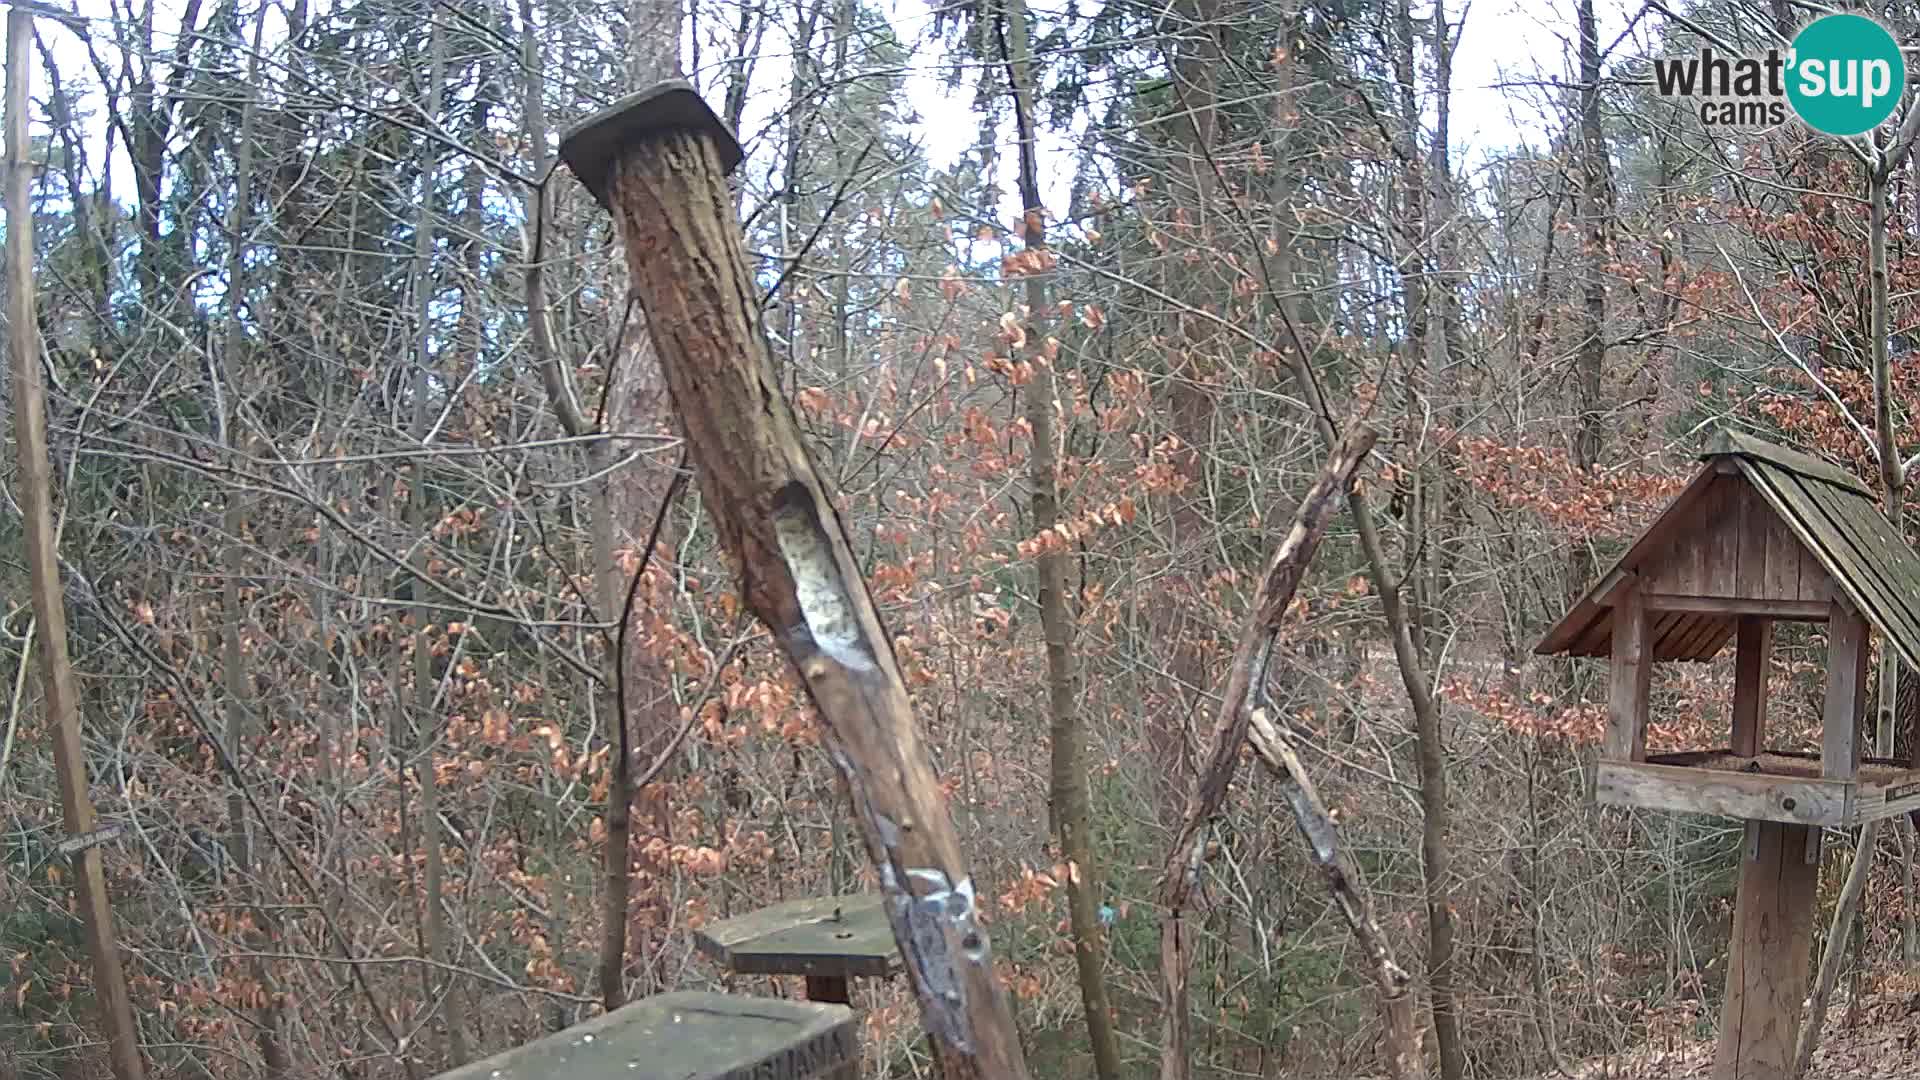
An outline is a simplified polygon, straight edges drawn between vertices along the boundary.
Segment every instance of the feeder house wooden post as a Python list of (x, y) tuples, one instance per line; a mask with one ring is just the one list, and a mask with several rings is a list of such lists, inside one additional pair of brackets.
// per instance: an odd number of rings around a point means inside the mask
[[(1860, 480), (1825, 461), (1732, 432), (1721, 432), (1692, 481), (1535, 647), (1539, 654), (1609, 658), (1608, 721), (1596, 774), (1595, 797), (1600, 804), (1732, 817), (1747, 822), (1713, 1080), (1788, 1080), (1806, 983), (1822, 831), (1920, 811), (1920, 753), (1898, 760), (1863, 757), (1861, 735), (1870, 633), (1878, 632), (1907, 665), (1920, 668), (1920, 562)], [(1733, 643), (1735, 676), (1726, 746), (1649, 753), (1651, 671), (1655, 663), (1712, 660)], [(1769, 743), (1767, 678), (1775, 622), (1825, 622), (1828, 642), (1827, 684), (1817, 749)]]

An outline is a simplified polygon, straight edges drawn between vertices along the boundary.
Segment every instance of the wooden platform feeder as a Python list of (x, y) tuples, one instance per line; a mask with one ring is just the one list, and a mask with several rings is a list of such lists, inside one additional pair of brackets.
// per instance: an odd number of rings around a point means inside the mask
[(699, 992), (677, 992), (653, 996), (499, 1055), (442, 1074), (438, 1080), (796, 1080), (848, 1077), (857, 1063), (857, 1027), (853, 1012), (843, 1005)]
[(877, 894), (794, 900), (707, 925), (695, 933), (697, 946), (725, 970), (740, 975), (804, 975), (808, 1000), (846, 1004), (850, 1001), (850, 979), (858, 977), (890, 977), (900, 970), (898, 947)]
[[(1537, 653), (1609, 658), (1611, 670), (1607, 729), (1596, 776), (1596, 800), (1602, 804), (1735, 817), (1748, 822), (1714, 1080), (1775, 1080), (1789, 1075), (1807, 974), (1821, 831), (1920, 811), (1920, 730), (1907, 761), (1863, 757), (1861, 728), (1871, 631), (1911, 668), (1920, 669), (1920, 562), (1860, 480), (1824, 461), (1732, 432), (1723, 432), (1703, 458), (1705, 465), (1678, 497), (1540, 642)], [(1735, 650), (1735, 681), (1727, 746), (1649, 755), (1646, 749), (1651, 667), (1659, 661), (1711, 661), (1731, 642)], [(1766, 743), (1767, 679), (1773, 625), (1777, 620), (1827, 623), (1827, 680), (1819, 754), (1771, 751)]]

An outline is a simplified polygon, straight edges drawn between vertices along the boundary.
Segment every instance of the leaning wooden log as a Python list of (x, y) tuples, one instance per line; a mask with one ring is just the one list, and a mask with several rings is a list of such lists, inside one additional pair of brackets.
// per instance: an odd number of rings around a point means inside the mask
[(792, 409), (781, 393), (760, 321), (760, 288), (751, 274), (726, 176), (742, 155), (735, 140), (687, 83), (673, 81), (634, 95), (572, 129), (560, 145), (561, 157), (613, 216), (631, 276), (718, 537), (734, 563), (746, 605), (767, 625), (804, 682), (822, 721), (829, 753), (850, 786), (853, 808), (885, 896), (888, 920), (947, 1076), (1017, 1080), (1027, 1075), (1005, 994), (995, 978), (988, 939), (978, 920), (976, 891), (917, 725), (891, 644), (860, 573), (825, 480), (811, 462)]
[(1339, 843), (1338, 828), (1283, 730), (1270, 719), (1265, 709), (1255, 709), (1249, 716), (1248, 741), (1281, 785), (1313, 863), (1320, 869), (1330, 895), (1366, 957), (1378, 995), (1383, 1024), (1383, 1057), (1392, 1080), (1425, 1080), (1429, 1073), (1422, 1042), (1412, 978), (1394, 959), (1391, 946), (1377, 922), (1358, 875)]
[(1187, 983), (1194, 947), (1187, 924), (1188, 908), (1201, 871), (1205, 831), (1222, 806), (1248, 729), (1250, 710), (1262, 685), (1272, 643), (1315, 550), (1355, 472), (1377, 439), (1377, 432), (1357, 424), (1327, 461), (1295, 512), (1292, 524), (1270, 559), (1234, 655), (1200, 775), (1189, 798), (1181, 829), (1168, 850), (1159, 884), (1163, 1027), (1161, 1080), (1182, 1080), (1189, 1075)]

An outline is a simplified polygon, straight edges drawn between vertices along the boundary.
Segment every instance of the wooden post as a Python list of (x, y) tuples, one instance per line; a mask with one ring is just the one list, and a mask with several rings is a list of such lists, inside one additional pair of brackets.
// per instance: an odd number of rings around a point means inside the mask
[(1769, 666), (1773, 626), (1772, 620), (1756, 616), (1741, 616), (1737, 622), (1735, 677), (1732, 707), (1731, 753), (1745, 757), (1758, 756), (1764, 749)]
[(816, 976), (805, 976), (805, 994), (808, 1001), (842, 1004), (850, 1004), (850, 981), (847, 977), (830, 975)]
[(1790, 1080), (1802, 1003), (1808, 989), (1808, 964), (1819, 867), (1805, 858), (1811, 827), (1764, 821), (1748, 823), (1749, 834), (1758, 840), (1743, 856), (1729, 956), (1726, 991), (1712, 1080)]
[[(805, 976), (805, 997), (810, 1002), (851, 1006), (850, 979), (842, 975), (809, 976)], [(822, 1080), (858, 1080), (861, 1063), (861, 1056), (857, 1052), (840, 1065), (822, 1074)]]
[(559, 151), (576, 175), (612, 213), (625, 249), (633, 294), (641, 305), (719, 539), (736, 566), (745, 603), (770, 630), (806, 686), (823, 724), (828, 751), (849, 785), (856, 817), (884, 894), (887, 918), (948, 1077), (1023, 1080), (1028, 1075), (1004, 991), (995, 977), (987, 934), (978, 922), (976, 892), (931, 761), (917, 729), (889, 635), (881, 624), (825, 480), (812, 465), (794, 413), (781, 391), (760, 322), (761, 286), (750, 270), (726, 175), (742, 156), (734, 138), (688, 84), (672, 80), (631, 96), (569, 131)]
[(1608, 758), (1624, 761), (1644, 761), (1651, 670), (1653, 661), (1646, 608), (1637, 582), (1630, 582), (1621, 589), (1613, 611), (1608, 728), (1604, 750)]
[[(78, 698), (67, 642), (68, 629), (59, 569), (51, 501), (52, 485), (35, 307), (28, 113), (29, 64), (34, 33), (30, 12), (16, 4), (8, 13), (6, 84), (7, 174), (5, 194), (7, 225), (6, 248), (13, 410), (20, 475), (19, 490), (38, 639), (46, 711), (54, 731), (54, 750), (66, 833), (79, 838), (95, 830), (80, 726)], [(118, 1080), (141, 1080), (144, 1072), (124, 974), (121, 968), (100, 847), (87, 843), (73, 858), (77, 904), (94, 973), (93, 989), (109, 1044), (112, 1071)]]
[(1868, 628), (1864, 618), (1837, 600), (1832, 603), (1828, 623), (1828, 677), (1822, 721), (1822, 777), (1832, 779), (1854, 779), (1859, 762), (1859, 723), (1863, 708), (1867, 680)]

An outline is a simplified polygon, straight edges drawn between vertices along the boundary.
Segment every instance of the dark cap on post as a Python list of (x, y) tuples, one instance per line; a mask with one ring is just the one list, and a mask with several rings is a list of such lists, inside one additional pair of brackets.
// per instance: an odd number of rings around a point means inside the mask
[(745, 157), (735, 136), (687, 81), (675, 78), (661, 82), (623, 98), (568, 129), (562, 136), (558, 154), (603, 208), (610, 208), (607, 181), (613, 162), (628, 149), (650, 137), (670, 131), (687, 131), (707, 135), (713, 140), (725, 172), (730, 174)]

